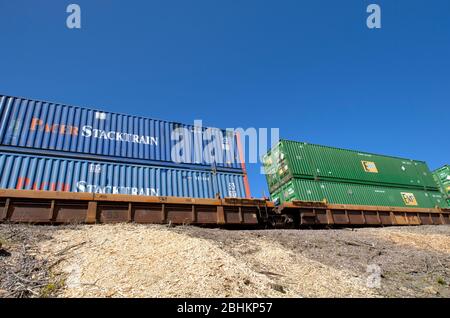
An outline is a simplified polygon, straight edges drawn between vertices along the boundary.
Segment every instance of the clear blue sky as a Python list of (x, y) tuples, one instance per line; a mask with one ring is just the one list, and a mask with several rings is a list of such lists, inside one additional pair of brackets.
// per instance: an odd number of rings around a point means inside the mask
[[(189, 123), (201, 118), (206, 125), (221, 127), (279, 127), (283, 138), (424, 160), (433, 169), (450, 162), (450, 148), (448, 142), (450, 91), (450, 0), (419, 1), (409, 0), (384, 1), (344, 0), (272, 1), (256, 0), (173, 0), (145, 1), (91, 0), (51, 1), (0, 0), (0, 93), (35, 98)], [(369, 30), (366, 26), (366, 6), (371, 3), (379, 3), (382, 9), (382, 30)], [(66, 29), (66, 5), (77, 2), (82, 8), (82, 30)], [(249, 172), (253, 195), (258, 196), (267, 191), (264, 176), (258, 174), (259, 165), (250, 165)]]

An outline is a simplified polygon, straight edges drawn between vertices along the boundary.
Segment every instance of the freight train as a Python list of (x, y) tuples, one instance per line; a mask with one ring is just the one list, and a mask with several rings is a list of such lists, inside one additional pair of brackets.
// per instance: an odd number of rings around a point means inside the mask
[(447, 166), (432, 173), (425, 162), (316, 145), (302, 142), (282, 140), (263, 157), (263, 164), (272, 201), (250, 199), (250, 191), (239, 136), (230, 131), (108, 112), (87, 108), (10, 96), (0, 94), (0, 220), (25, 221), (101, 220), (190, 223), (247, 224), (263, 226), (281, 224), (357, 224), (361, 225), (406, 224), (450, 224), (448, 194), (450, 170)]

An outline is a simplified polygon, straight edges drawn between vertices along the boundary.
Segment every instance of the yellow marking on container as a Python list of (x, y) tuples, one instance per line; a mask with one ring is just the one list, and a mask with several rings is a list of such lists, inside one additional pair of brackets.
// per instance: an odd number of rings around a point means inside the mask
[(366, 172), (373, 173), (377, 173), (379, 172), (375, 163), (376, 162), (368, 161), (361, 161), (363, 167), (365, 171)]
[(405, 205), (410, 206), (418, 206), (417, 200), (416, 199), (413, 193), (411, 193), (401, 192), (402, 197), (405, 204)]

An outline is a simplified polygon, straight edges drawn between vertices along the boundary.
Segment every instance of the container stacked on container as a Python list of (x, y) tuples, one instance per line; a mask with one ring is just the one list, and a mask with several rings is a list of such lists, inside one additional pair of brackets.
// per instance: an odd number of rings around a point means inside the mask
[(447, 199), (447, 201), (450, 205), (450, 165), (446, 165), (441, 168), (438, 169), (433, 172), (433, 176), (436, 182), (439, 186), (441, 190), (441, 191)]
[(146, 118), (101, 111), (80, 107), (8, 96), (0, 95), (0, 188), (11, 189), (103, 193), (119, 194), (205, 198), (226, 197), (249, 197), (249, 193), (245, 169), (241, 163), (238, 144), (238, 136), (227, 131)]
[(263, 158), (267, 181), (272, 199), (279, 203), (296, 200), (305, 201), (323, 201), (333, 204), (341, 204), (424, 208), (447, 207), (447, 202), (440, 192), (426, 163), (421, 161), (379, 155), (368, 153), (335, 148), (294, 141), (282, 140), (270, 151)]

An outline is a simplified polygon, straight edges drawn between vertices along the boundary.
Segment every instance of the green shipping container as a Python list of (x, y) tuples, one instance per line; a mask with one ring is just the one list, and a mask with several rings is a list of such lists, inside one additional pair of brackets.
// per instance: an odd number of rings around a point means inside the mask
[(436, 207), (447, 208), (448, 205), (443, 195), (438, 191), (427, 191), (418, 189), (404, 188), (398, 188), (359, 184), (343, 183), (327, 181), (319, 181), (294, 178), (288, 182), (272, 194), (272, 200), (279, 203), (296, 200), (305, 201), (321, 201), (333, 204), (364, 205), (375, 206), (407, 207), (414, 208), (434, 208)]
[(282, 140), (270, 151), (264, 156), (263, 160), (269, 189), (272, 193), (286, 183), (293, 177), (305, 179), (356, 183), (370, 185), (378, 185), (416, 189), (439, 191), (431, 172), (425, 162), (402, 158), (378, 155), (370, 153), (336, 148), (286, 140)]
[(441, 168), (434, 171), (433, 174), (434, 177), (436, 182), (439, 186), (441, 190), (445, 195), (450, 196), (450, 167), (449, 165), (445, 165), (445, 166)]

